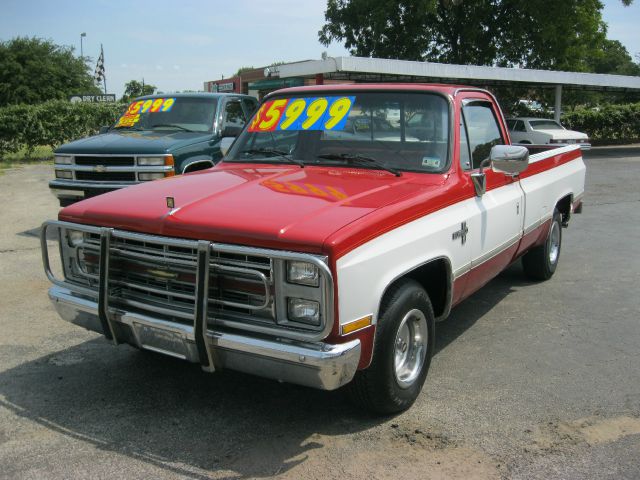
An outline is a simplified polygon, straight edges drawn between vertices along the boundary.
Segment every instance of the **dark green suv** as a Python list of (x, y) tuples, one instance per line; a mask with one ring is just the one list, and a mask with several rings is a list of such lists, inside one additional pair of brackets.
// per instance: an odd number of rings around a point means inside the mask
[(142, 182), (208, 168), (216, 164), (222, 157), (220, 146), (222, 139), (237, 136), (257, 106), (257, 100), (251, 96), (236, 94), (191, 93), (155, 95), (141, 97), (132, 102), (119, 120), (111, 127), (104, 127), (99, 135), (77, 140), (59, 147), (55, 152), (55, 179), (50, 182), (49, 187), (60, 202), (61, 207), (82, 199)]

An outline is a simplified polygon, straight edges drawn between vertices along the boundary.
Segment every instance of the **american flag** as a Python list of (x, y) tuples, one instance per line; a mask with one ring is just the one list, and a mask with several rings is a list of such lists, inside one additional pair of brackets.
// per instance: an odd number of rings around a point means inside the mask
[(101, 83), (105, 78), (104, 58), (104, 54), (103, 49), (101, 44), (101, 52), (96, 65), (94, 76), (94, 78), (97, 83)]

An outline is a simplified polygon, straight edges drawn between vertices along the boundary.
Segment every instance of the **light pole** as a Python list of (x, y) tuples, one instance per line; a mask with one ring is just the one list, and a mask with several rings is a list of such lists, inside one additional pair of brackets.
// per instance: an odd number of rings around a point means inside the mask
[(86, 32), (82, 32), (80, 35), (80, 39), (81, 53), (81, 58), (84, 59), (83, 52), (83, 38), (86, 37)]

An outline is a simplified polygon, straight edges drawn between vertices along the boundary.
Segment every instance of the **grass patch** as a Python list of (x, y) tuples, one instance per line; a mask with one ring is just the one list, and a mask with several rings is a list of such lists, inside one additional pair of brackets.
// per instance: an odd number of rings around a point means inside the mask
[(53, 162), (53, 149), (48, 146), (39, 146), (29, 153), (25, 147), (16, 152), (4, 154), (0, 161), (0, 170), (4, 169), (13, 168), (21, 165), (33, 163), (40, 163), (44, 161)]

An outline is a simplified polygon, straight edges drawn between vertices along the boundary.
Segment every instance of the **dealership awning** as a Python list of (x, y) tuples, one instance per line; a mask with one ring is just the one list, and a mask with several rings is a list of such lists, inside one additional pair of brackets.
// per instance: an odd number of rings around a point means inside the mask
[(556, 117), (560, 114), (561, 93), (563, 89), (578, 90), (632, 92), (640, 92), (640, 77), (618, 75), (585, 73), (498, 67), (460, 65), (398, 60), (356, 57), (330, 57), (324, 60), (317, 60), (279, 65), (272, 74), (284, 79), (293, 77), (304, 78), (311, 78), (321, 74), (327, 79), (363, 82), (408, 82), (457, 83), (490, 87), (491, 86), (506, 85), (555, 88)]
[(261, 80), (254, 82), (250, 82), (248, 85), (249, 90), (271, 90), (288, 87), (300, 86), (304, 85), (304, 78), (271, 78), (269, 79)]

